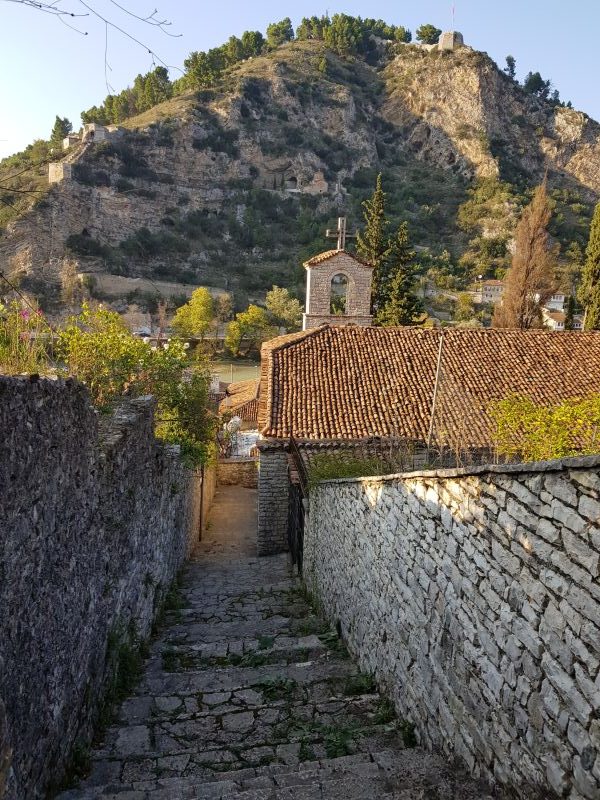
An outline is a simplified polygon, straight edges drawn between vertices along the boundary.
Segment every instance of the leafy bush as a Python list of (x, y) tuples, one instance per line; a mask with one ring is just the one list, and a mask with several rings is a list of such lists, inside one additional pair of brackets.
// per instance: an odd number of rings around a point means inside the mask
[(163, 348), (154, 348), (128, 331), (118, 314), (99, 308), (94, 311), (85, 304), (82, 313), (70, 319), (58, 336), (57, 351), (64, 362), (64, 371), (86, 384), (96, 405), (104, 410), (125, 395), (132, 397), (153, 394), (157, 401), (156, 435), (165, 441), (180, 444), (183, 457), (191, 466), (205, 462), (210, 457), (213, 426), (207, 406), (210, 375), (207, 362), (203, 360), (189, 361), (185, 344), (177, 340), (172, 340)]
[(508, 460), (537, 461), (580, 455), (600, 454), (600, 394), (594, 394), (587, 397), (571, 399), (550, 406), (538, 405), (528, 398), (516, 394), (490, 405), (490, 415), (496, 426), (494, 439), (498, 455)]
[(311, 459), (308, 470), (309, 484), (311, 488), (323, 481), (339, 478), (352, 478), (390, 474), (402, 469), (402, 460), (398, 461), (394, 458), (383, 458), (375, 456), (355, 456), (350, 453), (338, 452), (339, 453), (319, 454)]
[(83, 233), (70, 235), (65, 242), (66, 247), (75, 254), (83, 256), (100, 257), (108, 259), (111, 257), (112, 251), (110, 247), (103, 244), (89, 235)]

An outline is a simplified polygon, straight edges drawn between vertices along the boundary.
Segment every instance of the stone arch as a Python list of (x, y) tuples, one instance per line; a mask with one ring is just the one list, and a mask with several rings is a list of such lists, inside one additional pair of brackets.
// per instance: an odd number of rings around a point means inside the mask
[(335, 273), (332, 277), (330, 283), (330, 314), (338, 316), (344, 316), (348, 315), (349, 303), (350, 277), (345, 273), (340, 271)]

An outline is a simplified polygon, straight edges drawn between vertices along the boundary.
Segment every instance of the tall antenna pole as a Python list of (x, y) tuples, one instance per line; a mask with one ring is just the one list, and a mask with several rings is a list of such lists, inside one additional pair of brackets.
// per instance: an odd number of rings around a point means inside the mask
[(452, 31), (454, 31), (455, 27), (455, 5), (453, 2), (452, 7)]

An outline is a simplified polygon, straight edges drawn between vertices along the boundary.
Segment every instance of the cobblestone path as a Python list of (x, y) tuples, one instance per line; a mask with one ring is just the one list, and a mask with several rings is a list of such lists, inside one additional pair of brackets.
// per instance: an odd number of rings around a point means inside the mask
[(360, 674), (334, 633), (309, 607), (298, 583), (290, 577), (286, 557), (255, 558), (254, 491), (224, 486), (219, 493), (210, 529), (184, 574), (181, 585), (183, 608), (171, 614), (159, 639), (153, 642), (143, 678), (132, 697), (123, 703), (116, 724), (108, 730), (101, 748), (94, 751), (91, 774), (78, 789), (61, 794), (61, 800), (86, 800), (99, 797), (120, 800), (386, 800), (483, 800), (491, 795), (438, 757), (411, 746), (411, 728), (395, 718), (388, 702), (378, 695), (369, 677)]

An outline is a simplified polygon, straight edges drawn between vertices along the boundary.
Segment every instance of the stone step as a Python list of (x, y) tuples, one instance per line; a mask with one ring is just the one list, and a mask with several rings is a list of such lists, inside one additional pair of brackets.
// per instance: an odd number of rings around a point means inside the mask
[(161, 639), (168, 643), (181, 644), (186, 642), (203, 643), (281, 635), (300, 636), (322, 633), (328, 631), (328, 626), (315, 616), (297, 618), (275, 614), (268, 616), (258, 613), (241, 619), (236, 615), (236, 620), (216, 622), (206, 619), (195, 620), (181, 612), (176, 619), (167, 618), (168, 630)]
[(203, 643), (170, 643), (158, 642), (152, 645), (150, 657), (146, 663), (146, 671), (154, 673), (162, 671), (167, 672), (195, 671), (236, 666), (262, 666), (266, 664), (286, 664), (329, 659), (331, 652), (327, 644), (317, 636), (295, 637), (282, 635)]
[(98, 786), (89, 786), (63, 793), (57, 800), (155, 800), (267, 800), (390, 800), (491, 800), (494, 796), (488, 787), (469, 778), (455, 768), (451, 769), (441, 757), (416, 748), (407, 751), (395, 748), (300, 763), (294, 766), (278, 764), (216, 774), (208, 779), (191, 776), (136, 780), (133, 775), (130, 781), (119, 784), (108, 782)]
[(145, 674), (134, 692), (135, 696), (145, 695), (164, 696), (228, 692), (284, 681), (293, 681), (297, 684), (303, 685), (330, 680), (338, 680), (342, 683), (351, 677), (359, 674), (358, 668), (348, 659), (332, 657), (327, 659), (285, 664), (270, 664), (254, 667), (226, 667), (209, 670), (192, 670), (177, 672), (157, 672)]
[(387, 708), (374, 696), (363, 698), (341, 699), (315, 705), (270, 707), (264, 706), (254, 710), (230, 709), (223, 713), (203, 712), (173, 718), (166, 716), (156, 720), (152, 717), (144, 724), (132, 724), (108, 729), (102, 746), (95, 750), (94, 760), (130, 763), (145, 761), (148, 768), (161, 770), (160, 758), (192, 754), (192, 761), (205, 769), (225, 769), (227, 764), (258, 766), (264, 761), (287, 761), (288, 754), (293, 760), (312, 757), (313, 745), (322, 745), (322, 756), (373, 749), (370, 741), (387, 746), (400, 737), (395, 722), (390, 720)]

